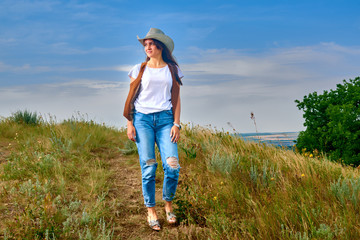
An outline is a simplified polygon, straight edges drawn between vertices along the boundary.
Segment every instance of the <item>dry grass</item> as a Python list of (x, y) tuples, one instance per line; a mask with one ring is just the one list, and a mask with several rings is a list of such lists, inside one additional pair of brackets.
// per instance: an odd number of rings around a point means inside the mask
[(178, 200), (180, 204), (178, 212), (182, 213), (184, 222), (203, 225), (210, 229), (208, 237), (218, 239), (314, 239), (359, 239), (359, 223), (358, 206), (360, 182), (358, 170), (328, 161), (325, 157), (310, 158), (291, 151), (252, 142), (245, 142), (226, 133), (197, 127), (191, 127), (185, 126), (185, 136), (180, 144), (182, 148), (189, 149), (195, 144), (199, 144), (196, 159), (189, 159), (184, 156), (183, 171), (182, 187), (178, 193)]
[[(179, 147), (181, 171), (176, 199), (176, 213), (180, 222), (178, 227), (169, 227), (161, 218), (164, 228), (160, 233), (151, 232), (145, 222), (145, 209), (142, 205), (140, 170), (134, 145), (127, 140), (125, 129), (117, 130), (87, 120), (74, 118), (58, 124), (53, 121), (44, 121), (37, 125), (18, 124), (6, 118), (0, 122), (0, 218), (0, 237), (6, 239), (300, 239), (358, 239), (360, 235), (359, 212), (360, 176), (358, 170), (328, 161), (324, 156), (310, 157), (291, 151), (251, 142), (245, 142), (226, 133), (212, 130), (198, 126), (192, 127), (185, 125)], [(157, 183), (157, 196), (161, 195), (162, 173), (158, 170)], [(159, 201), (158, 206), (163, 207), (163, 203)]]

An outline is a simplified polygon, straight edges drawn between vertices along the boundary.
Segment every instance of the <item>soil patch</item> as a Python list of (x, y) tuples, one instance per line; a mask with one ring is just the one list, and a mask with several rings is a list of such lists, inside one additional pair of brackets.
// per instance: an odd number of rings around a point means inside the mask
[[(113, 177), (112, 179), (114, 188), (109, 191), (109, 196), (112, 202), (116, 204), (116, 210), (114, 214), (114, 239), (162, 239), (163, 231), (170, 232), (177, 230), (173, 227), (168, 225), (165, 221), (165, 215), (163, 210), (164, 204), (161, 199), (162, 193), (162, 182), (158, 181), (158, 176), (156, 183), (156, 190), (157, 210), (161, 225), (162, 225), (162, 231), (156, 232), (149, 228), (146, 221), (147, 211), (143, 201), (141, 181), (141, 171), (138, 163), (137, 156), (120, 156), (109, 161)], [(157, 171), (157, 175), (161, 176), (161, 165), (159, 164)]]

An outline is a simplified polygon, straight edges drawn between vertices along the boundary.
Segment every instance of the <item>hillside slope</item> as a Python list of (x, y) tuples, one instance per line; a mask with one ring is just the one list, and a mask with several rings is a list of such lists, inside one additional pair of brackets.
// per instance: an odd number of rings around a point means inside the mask
[(330, 162), (322, 156), (310, 158), (290, 151), (243, 141), (226, 133), (195, 126), (185, 125), (179, 145), (181, 172), (175, 205), (180, 224), (175, 227), (168, 226), (164, 220), (163, 205), (161, 199), (162, 177), (161, 164), (157, 172), (157, 198), (163, 229), (160, 233), (151, 231), (146, 224), (146, 210), (143, 205), (141, 190), (141, 179), (135, 145), (126, 139), (125, 129), (117, 130), (80, 118), (73, 118), (59, 124), (52, 122), (43, 122), (35, 126), (15, 123), (9, 119), (0, 121), (0, 218), (0, 237), (7, 239), (277, 239), (358, 239), (360, 235), (359, 207), (360, 175), (358, 170)]

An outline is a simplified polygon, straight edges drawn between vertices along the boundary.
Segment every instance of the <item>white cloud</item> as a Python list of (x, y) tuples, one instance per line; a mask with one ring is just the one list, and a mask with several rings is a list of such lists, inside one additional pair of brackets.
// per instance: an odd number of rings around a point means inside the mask
[(216, 21), (215, 22), (221, 21), (225, 19), (224, 16), (222, 16), (218, 14), (208, 14), (202, 13), (198, 11), (197, 12), (192, 14), (188, 12), (184, 12), (178, 11), (180, 12), (171, 12), (159, 14), (154, 17), (154, 15), (152, 14), (147, 14), (144, 18), (152, 17), (153, 21), (160, 22), (166, 21), (191, 23), (203, 21), (210, 22)]
[(59, 121), (69, 118), (77, 112), (88, 114), (90, 118), (100, 123), (105, 122), (110, 125), (121, 127), (119, 123), (121, 119), (123, 106), (128, 84), (120, 83), (116, 83), (100, 80), (96, 81), (84, 79), (78, 79), (70, 82), (50, 84), (23, 86), (0, 88), (0, 116), (8, 117), (14, 111), (28, 109), (43, 114), (50, 114), (56, 116)]
[[(250, 111), (255, 113), (259, 132), (296, 131), (303, 129), (302, 122), (302, 113), (298, 110), (294, 101), (313, 91), (321, 92), (326, 89), (333, 88), (344, 79), (353, 78), (358, 75), (359, 57), (352, 53), (359, 51), (359, 47), (343, 47), (332, 43), (284, 49), (279, 48), (263, 53), (251, 54), (241, 50), (212, 49), (206, 50), (191, 48), (187, 54), (192, 53), (195, 57), (188, 62), (180, 65), (185, 76), (183, 80), (184, 85), (181, 89), (182, 103), (182, 122), (189, 121), (203, 125), (210, 124), (230, 130), (226, 122), (231, 122), (238, 132), (255, 132), (254, 126), (250, 118)], [(11, 111), (26, 108), (44, 113), (48, 112), (62, 118), (70, 117), (76, 111), (87, 113), (97, 121), (119, 126), (126, 126), (126, 120), (122, 116), (123, 105), (128, 91), (128, 82), (114, 82), (101, 79), (95, 80), (76, 78), (60, 83), (0, 88), (0, 115), (8, 116)], [(62, 70), (83, 72), (98, 71), (117, 71), (126, 72), (133, 66), (127, 65), (87, 68), (65, 68), (59, 67), (50, 69), (54, 71)], [(34, 66), (28, 65), (14, 67), (1, 63), (0, 70), (10, 70), (29, 71)]]
[(307, 46), (285, 49), (277, 48), (262, 54), (248, 54), (244, 51), (238, 50), (215, 49), (205, 50), (191, 48), (188, 53), (196, 57), (191, 60), (191, 64), (182, 64), (181, 67), (185, 75), (182, 91), (182, 97), (184, 104), (183, 112), (186, 118), (196, 120), (202, 124), (210, 124), (226, 127), (226, 122), (231, 122), (237, 130), (242, 132), (255, 131), (249, 118), (251, 110), (257, 115), (258, 127), (260, 131), (295, 131), (303, 129), (302, 122), (302, 113), (297, 108), (294, 100), (299, 99), (311, 92), (317, 91), (321, 93), (325, 90), (335, 87), (342, 79), (355, 78), (359, 73), (360, 58), (352, 53), (359, 51), (360, 47), (343, 47), (332, 44), (321, 44), (315, 46)]
[(130, 65), (107, 66), (103, 67), (81, 68), (76, 66), (72, 67), (68, 66), (35, 66), (28, 63), (19, 66), (11, 65), (1, 62), (0, 63), (0, 72), (7, 73), (15, 73), (19, 74), (20, 73), (27, 74), (31, 73), (32, 74), (48, 72), (48, 73), (63, 72), (61, 73), (72, 72), (80, 72), (101, 71), (109, 71), (128, 72), (134, 66)]
[(0, 62), (0, 72), (8, 72), (17, 73), (21, 72), (34, 73), (47, 72), (51, 71), (51, 68), (46, 66), (32, 66), (29, 64), (24, 64), (20, 66), (15, 66), (6, 64), (2, 62)]
[(360, 56), (353, 53), (360, 52), (360, 47), (344, 47), (331, 43), (323, 43), (316, 46), (309, 46), (290, 48), (281, 48), (273, 49), (262, 54), (249, 54), (244, 51), (232, 49), (217, 49), (203, 50), (195, 48), (191, 48), (186, 54), (191, 54), (197, 57), (192, 59), (192, 64), (181, 64), (183, 70), (193, 75), (233, 75), (239, 77), (246, 77), (259, 79), (266, 78), (287, 80), (288, 79), (293, 81), (298, 80), (310, 79), (320, 74), (324, 73), (324, 69), (329, 69), (333, 72), (337, 70), (341, 71), (343, 69), (356, 70), (360, 60)]
[(57, 1), (39, 1), (19, 0), (15, 1), (11, 0), (4, 0), (0, 2), (0, 16), (4, 16), (13, 18), (17, 19), (19, 18), (23, 18), (35, 13), (44, 12), (49, 12), (53, 10), (55, 6), (59, 4), (61, 2)]
[(344, 53), (342, 54), (357, 55), (357, 57), (360, 53), (360, 48), (358, 47), (355, 48), (351, 47), (347, 47), (339, 45), (333, 42), (325, 42), (320, 44), (327, 49), (331, 50), (335, 52)]
[(71, 45), (67, 42), (57, 42), (48, 46), (46, 50), (47, 53), (53, 53), (61, 55), (75, 55), (96, 54), (102, 54), (109, 53), (122, 52), (133, 51), (138, 50), (138, 46), (132, 45), (131, 45), (116, 47), (102, 48), (104, 47), (96, 47), (85, 49), (78, 48), (70, 46)]
[(8, 45), (16, 43), (17, 40), (14, 38), (0, 38), (0, 44), (7, 45)]
[(73, 79), (72, 81), (59, 83), (45, 84), (41, 85), (42, 87), (55, 89), (62, 88), (67, 88), (71, 89), (75, 88), (94, 89), (115, 89), (123, 86), (126, 83), (120, 82), (115, 82), (99, 80), (95, 81), (96, 80), (82, 79)]

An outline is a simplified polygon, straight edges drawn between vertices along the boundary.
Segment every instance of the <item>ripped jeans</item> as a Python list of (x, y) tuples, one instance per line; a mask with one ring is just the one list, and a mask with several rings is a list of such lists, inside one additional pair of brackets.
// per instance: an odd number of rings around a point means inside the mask
[(134, 115), (133, 124), (136, 130), (136, 143), (138, 150), (142, 176), (142, 189), (145, 207), (155, 207), (155, 175), (158, 164), (155, 159), (155, 142), (159, 149), (161, 157), (163, 170), (164, 170), (163, 193), (163, 200), (172, 201), (175, 195), (178, 181), (180, 167), (178, 159), (178, 154), (177, 143), (171, 143), (170, 132), (173, 125), (173, 115), (172, 110), (165, 110), (160, 112), (145, 114), (135, 111)]

